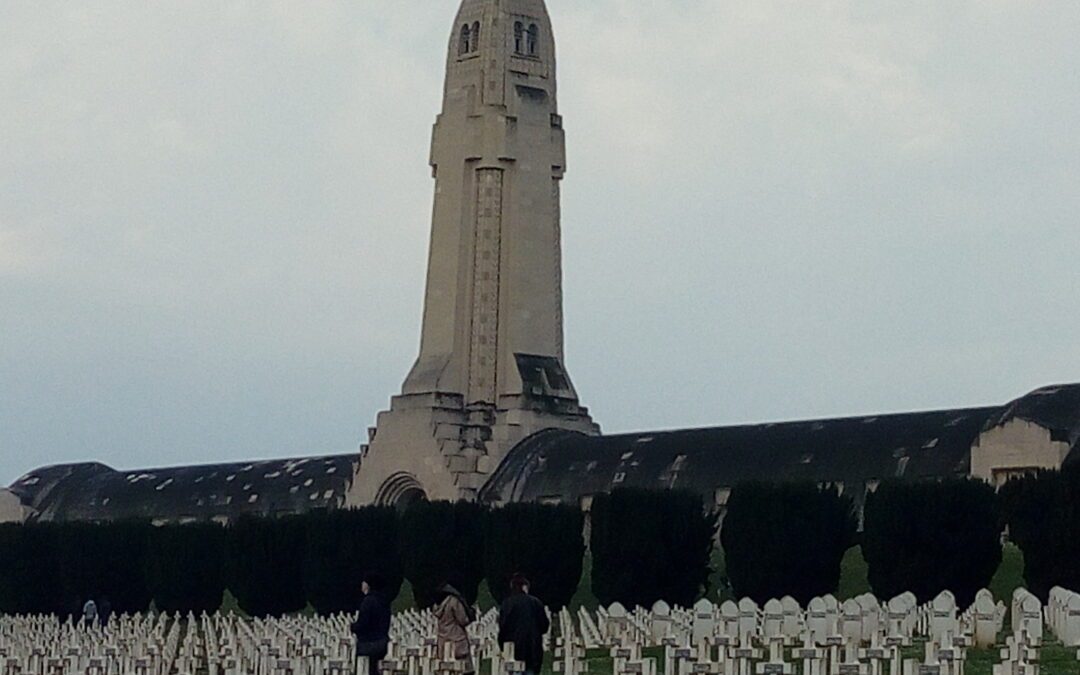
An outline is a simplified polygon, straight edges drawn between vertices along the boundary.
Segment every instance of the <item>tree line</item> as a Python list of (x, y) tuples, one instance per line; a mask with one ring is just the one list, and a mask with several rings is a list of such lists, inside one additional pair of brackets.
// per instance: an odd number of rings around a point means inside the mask
[[(587, 544), (591, 555), (591, 592), (599, 603), (649, 606), (658, 600), (686, 606), (715, 590), (709, 587), (719, 518), (698, 496), (683, 492), (622, 489), (594, 497), (588, 519), (576, 506), (516, 504), (493, 509), (472, 503), (417, 503), (401, 514), (391, 508), (373, 507), (273, 519), (244, 518), (226, 526), (210, 523), (156, 526), (141, 522), (0, 525), (0, 613), (73, 615), (87, 598), (107, 598), (114, 612), (164, 611), (186, 613), (218, 610), (227, 588), (244, 611), (253, 616), (277, 616), (310, 608), (324, 614), (354, 611), (361, 601), (359, 579), (370, 572), (382, 577), (387, 595), (395, 596), (407, 578), (419, 607), (431, 606), (444, 582), (453, 584), (473, 603), (484, 580), (498, 602), (507, 594), (509, 577), (519, 571), (531, 579), (533, 593), (555, 610), (571, 603), (581, 583)], [(867, 496), (860, 515), (851, 496), (834, 487), (795, 483), (747, 483), (735, 487), (728, 500), (721, 533), (725, 581), (733, 595), (763, 601), (788, 595), (805, 604), (813, 597), (836, 592), (846, 551), (861, 543), (874, 593), (886, 599), (910, 590), (923, 602), (948, 589), (964, 604), (989, 583), (1002, 559), (1001, 533), (1006, 527), (1025, 554), (1027, 584), (1044, 597), (1053, 585), (1080, 587), (1080, 471), (1040, 474), (1010, 483), (1000, 493), (973, 479), (936, 482), (886, 481)]]
[[(209, 523), (155, 526), (145, 522), (89, 523), (36, 523), (0, 526), (0, 613), (77, 615), (86, 599), (107, 600), (114, 613), (146, 612), (151, 606), (164, 612), (216, 612), (227, 588), (243, 611), (253, 616), (278, 616), (311, 608), (322, 614), (356, 611), (361, 601), (360, 580), (372, 572), (382, 578), (385, 593), (394, 598), (407, 578), (418, 607), (432, 606), (443, 583), (452, 583), (473, 603), (484, 580), (497, 602), (508, 594), (510, 577), (521, 572), (530, 579), (532, 592), (555, 610), (569, 604), (581, 584), (586, 549), (585, 516), (577, 507), (539, 504), (515, 504), (493, 509), (472, 503), (421, 502), (400, 513), (391, 508), (371, 507), (271, 519), (243, 518), (228, 525)], [(661, 597), (688, 605), (706, 588), (715, 522), (697, 497), (685, 493), (621, 491), (596, 497), (591, 513), (592, 579), (602, 601), (650, 604)]]
[(998, 491), (986, 483), (968, 478), (939, 481), (884, 481), (865, 497), (860, 526), (852, 498), (833, 488), (794, 484), (745, 484), (736, 488), (730, 497), (722, 532), (728, 579), (735, 596), (748, 596), (760, 602), (789, 594), (801, 602), (837, 590), (843, 557), (851, 545), (860, 544), (868, 569), (868, 582), (877, 597), (888, 599), (909, 590), (923, 603), (945, 590), (953, 592), (960, 606), (970, 605), (979, 589), (988, 588), (1002, 561), (1006, 536), (1024, 555), (1024, 581), (1028, 589), (1045, 600), (1054, 586), (1080, 590), (1080, 466), (1059, 471), (1038, 472), (1010, 481)]

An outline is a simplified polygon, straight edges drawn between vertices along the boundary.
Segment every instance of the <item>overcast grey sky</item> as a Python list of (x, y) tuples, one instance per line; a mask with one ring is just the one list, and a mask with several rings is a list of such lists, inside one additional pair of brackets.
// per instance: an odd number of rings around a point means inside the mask
[[(568, 366), (583, 400), (608, 432), (1003, 403), (1040, 385), (1080, 379), (1080, 4), (1073, 0), (789, 0), (547, 0), (555, 23), (569, 160), (563, 203)], [(446, 44), (457, 0), (5, 1), (0, 6), (0, 485), (39, 465), (94, 459), (122, 468), (354, 451), (401, 382), (417, 352), (432, 191), (427, 159), (431, 125), (439, 108)]]

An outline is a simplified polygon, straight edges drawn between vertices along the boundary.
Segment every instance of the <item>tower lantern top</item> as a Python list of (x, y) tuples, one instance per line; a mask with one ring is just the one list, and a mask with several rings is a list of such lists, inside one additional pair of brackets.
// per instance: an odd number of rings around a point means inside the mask
[(524, 62), (531, 60), (547, 64), (553, 69), (555, 49), (550, 18), (544, 0), (463, 0), (456, 17), (450, 41), (448, 74), (455, 70), (455, 64), (482, 58), (490, 64), (490, 59), (519, 71), (530, 70)]

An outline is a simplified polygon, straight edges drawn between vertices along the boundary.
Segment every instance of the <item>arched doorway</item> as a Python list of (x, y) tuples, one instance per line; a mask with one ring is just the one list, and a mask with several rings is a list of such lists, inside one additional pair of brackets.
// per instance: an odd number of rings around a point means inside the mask
[(427, 501), (427, 494), (417, 479), (411, 474), (400, 472), (389, 477), (378, 490), (375, 501), (376, 506), (393, 506), (399, 511), (403, 512), (413, 505), (419, 502)]

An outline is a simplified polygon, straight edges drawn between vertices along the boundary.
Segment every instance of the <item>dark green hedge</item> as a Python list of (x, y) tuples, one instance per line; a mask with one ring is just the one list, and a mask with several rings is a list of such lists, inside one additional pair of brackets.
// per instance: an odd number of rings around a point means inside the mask
[(501, 602), (509, 593), (509, 580), (516, 573), (524, 574), (531, 583), (531, 593), (540, 599), (554, 612), (569, 604), (581, 580), (585, 549), (584, 534), (584, 518), (580, 509), (572, 507), (522, 503), (509, 505), (490, 511), (487, 516), (484, 558), (485, 578), (496, 601)]
[(604, 605), (617, 601), (625, 605), (649, 607), (658, 600), (689, 607), (708, 590), (710, 563), (716, 528), (716, 516), (707, 513), (699, 496), (685, 492), (621, 489), (594, 497), (591, 513), (592, 584), (594, 595)]
[(0, 613), (35, 614), (47, 613), (69, 615), (73, 609), (65, 606), (63, 594), (63, 571), (55, 548), (53, 535), (57, 528), (49, 525), (26, 527), (15, 525), (5, 525), (0, 527)]
[(122, 523), (106, 524), (73, 523), (53, 526), (52, 542), (61, 570), (63, 605), (68, 612), (78, 613), (87, 598), (92, 597), (100, 604), (106, 604), (114, 614), (139, 612), (149, 606), (151, 597), (143, 570), (149, 528), (139, 523)]
[(308, 519), (304, 571), (304, 585), (308, 601), (321, 614), (356, 611), (363, 597), (360, 589), (362, 577), (370, 572), (379, 575), (387, 585), (384, 592), (391, 597), (397, 597), (402, 581), (402, 567), (399, 549), (399, 531), (398, 518), (394, 509), (373, 507), (367, 509), (352, 511), (338, 511), (313, 515)]
[(1080, 521), (1080, 470), (1071, 466), (1061, 472), (1045, 472), (1011, 481), (1002, 488), (1001, 496), (1005, 520), (1009, 526), (1010, 538), (1023, 550), (1025, 563), (1024, 576), (1029, 590), (1046, 600), (1052, 587), (1080, 588)]
[(841, 560), (854, 542), (857, 526), (851, 499), (840, 495), (836, 488), (821, 488), (811, 483), (772, 484), (746, 483), (736, 487), (729, 498), (721, 535), (728, 577), (737, 597), (749, 597), (760, 603), (789, 594), (805, 606), (813, 598), (836, 592), (841, 574)]
[(104, 602), (116, 613), (140, 611), (149, 605), (150, 597), (141, 568), (145, 552), (147, 528), (137, 524), (121, 523), (106, 525), (73, 523), (69, 524), (47, 524), (30, 527), (4, 525), (0, 530), (0, 612), (27, 613), (52, 613), (63, 617), (78, 616), (86, 599), (92, 597)]
[(146, 582), (158, 610), (167, 612), (194, 613), (213, 612), (220, 608), (225, 588), (225, 548), (226, 532), (224, 527), (211, 523), (171, 525), (150, 529), (144, 567)]
[[(380, 507), (278, 520), (243, 520), (227, 528), (209, 523), (156, 527), (141, 523), (0, 526), (0, 612), (75, 614), (87, 598), (108, 599), (115, 612), (145, 611), (152, 600), (159, 610), (185, 613), (217, 610), (228, 585), (244, 610), (256, 615), (276, 615), (301, 609), (309, 603), (322, 613), (356, 610), (360, 579), (367, 572), (376, 572), (389, 582), (388, 593), (396, 594), (403, 576), (409, 579), (420, 607), (434, 603), (439, 583), (453, 583), (473, 602), (485, 575), (496, 598), (504, 596), (508, 576), (519, 571), (532, 579), (533, 591), (554, 609), (569, 603), (580, 579), (583, 554), (582, 515), (577, 509), (524, 504), (492, 511), (476, 504), (418, 503), (401, 515)], [(999, 503), (991, 487), (971, 480), (939, 483), (887, 482), (867, 499), (863, 547), (874, 592), (885, 598), (911, 589), (924, 602), (945, 588), (954, 591), (961, 606), (970, 603), (977, 589), (987, 586), (1001, 559)], [(600, 602), (648, 606), (661, 599), (688, 607), (707, 590), (717, 517), (706, 512), (701, 498), (687, 493), (620, 490), (594, 498), (591, 518), (592, 590)], [(829, 491), (808, 486), (739, 486), (731, 497), (724, 532), (728, 571), (737, 593), (761, 599), (790, 594), (802, 601), (835, 589), (839, 559), (851, 540), (850, 502)], [(1045, 594), (1051, 585), (1080, 586), (1080, 576), (1072, 562), (1080, 557), (1080, 472), (1035, 477), (1008, 486), (1003, 494), (1014, 538), (1026, 552), (1028, 581), (1034, 591)]]
[(421, 608), (431, 607), (438, 599), (438, 590), (442, 584), (449, 583), (458, 589), (470, 603), (475, 603), (483, 576), (484, 526), (485, 508), (474, 503), (426, 502), (415, 503), (402, 515), (401, 548), (405, 578), (410, 581), (417, 604)]
[(885, 482), (867, 498), (862, 549), (867, 562), (870, 585), (878, 596), (888, 598), (907, 591), (913, 592), (920, 602), (927, 602), (946, 589), (953, 592), (960, 607), (971, 605), (977, 591), (988, 586), (1002, 559), (1000, 516), (996, 493), (990, 485), (974, 480), (950, 480), (942, 482)]
[(306, 529), (307, 517), (287, 517), (276, 519), (254, 518), (241, 518), (229, 528), (226, 541), (226, 557), (227, 565), (226, 584), (236, 599), (241, 609), (253, 616), (281, 616), (303, 610), (307, 603), (305, 592), (303, 567), (306, 544)]

